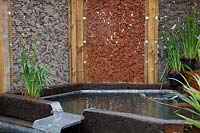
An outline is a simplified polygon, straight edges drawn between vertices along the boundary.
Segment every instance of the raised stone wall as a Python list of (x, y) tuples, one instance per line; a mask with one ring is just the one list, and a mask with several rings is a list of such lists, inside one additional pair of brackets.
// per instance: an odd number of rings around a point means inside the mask
[[(194, 4), (194, 0), (159, 0), (159, 25), (158, 29), (159, 35), (158, 33), (159, 45), (159, 64), (158, 77), (160, 78), (162, 73), (164, 61), (164, 48), (162, 44), (162, 38), (163, 32), (175, 25), (175, 24), (179, 17), (182, 22), (183, 22), (184, 16), (190, 11), (191, 11)], [(200, 0), (196, 0), (197, 4), (197, 10), (200, 11)]]
[(13, 56), (14, 64), (14, 88), (19, 88), (22, 86), (21, 71), (21, 56), (22, 46), (21, 42), (22, 34), (26, 38), (27, 42), (27, 46), (30, 47), (33, 43), (35, 39), (35, 33), (37, 33), (39, 42), (38, 54), (39, 62), (42, 63), (47, 63), (51, 62), (51, 71), (53, 79), (51, 85), (55, 85), (67, 83), (69, 79), (68, 52), (68, 7), (67, 0), (11, 0), (12, 20), (13, 50), (14, 58)]
[(143, 116), (129, 113), (117, 112), (104, 110), (96, 109), (87, 109), (89, 110), (85, 110), (83, 114), (85, 118), (82, 122), (81, 125), (81, 133), (162, 133), (160, 132), (167, 133), (173, 133), (181, 131), (191, 133), (198, 133), (199, 131), (194, 128), (190, 128), (186, 126), (187, 124), (182, 121), (178, 120), (174, 120), (158, 119), (156, 118)]

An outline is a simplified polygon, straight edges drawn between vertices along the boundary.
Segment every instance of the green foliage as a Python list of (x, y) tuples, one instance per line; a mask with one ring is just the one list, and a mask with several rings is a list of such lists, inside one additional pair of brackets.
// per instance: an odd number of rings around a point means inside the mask
[[(192, 106), (195, 110), (189, 109), (186, 110), (192, 113), (196, 116), (197, 116), (198, 120), (200, 117), (200, 90), (198, 90), (194, 88), (191, 85), (190, 87), (189, 81), (188, 81), (184, 78), (186, 82), (185, 84), (182, 83), (176, 79), (173, 79), (182, 84), (183, 84), (184, 89), (186, 93), (186, 95), (182, 94), (178, 95), (181, 100), (185, 101), (187, 103)], [(183, 115), (185, 114), (178, 114), (177, 112), (177, 115), (184, 119), (193, 125), (199, 128), (200, 128), (200, 121), (199, 121), (194, 118), (190, 118)], [(194, 77), (200, 89), (200, 77), (197, 75), (194, 76)]]
[[(198, 50), (198, 57), (200, 60), (200, 47)], [(198, 38), (199, 40), (198, 41), (198, 45), (200, 45), (200, 37)], [(200, 35), (199, 34), (199, 36), (200, 36)]]
[[(166, 103), (161, 102), (148, 97), (144, 95), (146, 94), (140, 94), (141, 96), (146, 98), (150, 100), (158, 103), (164, 105), (176, 108), (179, 109), (176, 112), (177, 115), (184, 119), (191, 124), (199, 128), (200, 128), (200, 120), (199, 122), (200, 114), (200, 90), (198, 90), (192, 87), (189, 83), (189, 80), (188, 82), (182, 74), (183, 79), (185, 80), (185, 84), (184, 84), (180, 81), (176, 79), (172, 78), (169, 78), (176, 81), (183, 85), (184, 91), (185, 89), (186, 94), (176, 93), (176, 92), (170, 95), (172, 96), (169, 97), (174, 97), (179, 98), (183, 101), (187, 103), (194, 109), (186, 108), (181, 107)], [(195, 117), (192, 116), (191, 118), (187, 117), (183, 114), (177, 113), (181, 110), (184, 110), (189, 112), (195, 116)], [(196, 75), (194, 77), (200, 89), (200, 76)]]
[(43, 86), (46, 85), (49, 80), (49, 65), (45, 64), (47, 65), (38, 64), (37, 61), (37, 54), (38, 42), (36, 39), (33, 46), (34, 47), (29, 50), (31, 51), (26, 51), (26, 41), (27, 40), (23, 39), (23, 43), (22, 58), (22, 63), (23, 75), (23, 79), (26, 91), (27, 94), (34, 97), (39, 97)]
[(182, 44), (183, 56), (186, 58), (190, 59), (195, 58), (195, 57), (198, 53), (199, 48), (200, 50), (200, 45), (199, 45), (197, 36), (200, 34), (200, 28), (198, 24), (197, 25), (198, 16), (196, 8), (197, 8), (197, 4), (195, 2), (195, 4), (192, 11), (185, 16), (185, 20), (186, 24), (187, 25), (183, 26), (180, 25), (180, 21), (178, 21), (178, 33), (179, 31), (180, 40)]
[[(166, 74), (166, 73), (170, 71), (170, 70), (178, 72), (184, 69), (184, 67), (190, 70), (191, 69), (187, 66), (186, 65), (183, 67), (184, 63), (183, 65), (180, 60), (182, 55), (181, 53), (183, 52), (183, 57), (187, 59), (192, 59), (196, 57), (198, 55), (200, 55), (200, 26), (198, 25), (198, 21), (199, 17), (197, 11), (197, 4), (195, 3), (191, 12), (188, 13), (185, 17), (185, 25), (181, 26), (179, 19), (178, 20), (177, 24), (174, 25), (170, 30), (166, 31), (163, 35), (163, 44), (166, 49), (166, 55), (164, 67), (163, 72), (161, 76), (161, 80)], [(178, 25), (178, 28), (176, 28), (176, 25)]]
[(163, 38), (163, 44), (166, 50), (166, 54), (164, 67), (162, 77), (161, 75), (161, 80), (165, 74), (171, 70), (179, 72), (180, 71), (183, 69), (182, 64), (180, 60), (181, 55), (180, 52), (180, 47), (177, 32), (176, 34), (175, 30), (171, 29), (170, 30), (164, 33)]

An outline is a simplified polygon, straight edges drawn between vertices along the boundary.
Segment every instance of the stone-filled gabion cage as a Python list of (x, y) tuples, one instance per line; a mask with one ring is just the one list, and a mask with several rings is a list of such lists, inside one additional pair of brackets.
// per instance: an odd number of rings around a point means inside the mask
[(22, 41), (22, 37), (26, 37), (25, 38), (27, 42), (27, 48), (34, 44), (33, 43), (35, 39), (35, 35), (37, 32), (39, 42), (38, 55), (40, 63), (50, 63), (50, 67), (53, 79), (53, 81), (51, 85), (68, 83), (69, 78), (68, 47), (68, 1), (66, 0), (11, 0), (12, 22), (12, 34), (13, 40), (12, 38), (13, 45), (14, 81), (14, 88), (20, 88), (22, 85), (21, 67), (22, 59), (21, 61)]
[[(158, 34), (159, 51), (158, 58), (159, 56), (158, 69), (158, 81), (160, 80), (163, 70), (163, 66), (165, 59), (165, 52), (164, 48), (162, 44), (163, 38), (163, 33), (167, 30), (171, 29), (177, 22), (179, 17), (180, 21), (183, 26), (184, 22), (186, 14), (187, 14), (192, 11), (192, 7), (193, 8), (196, 1), (197, 6), (197, 11), (200, 16), (200, 1), (198, 0), (159, 0), (159, 17)], [(200, 24), (200, 20), (198, 20), (199, 25)], [(177, 29), (177, 24), (176, 27)]]
[[(84, 73), (84, 82), (122, 82), (143, 83), (147, 80), (146, 61), (147, 51), (144, 44), (147, 38), (148, 27), (146, 17), (148, 16), (146, 3), (150, 0), (84, 0), (83, 15), (85, 19), (83, 22), (84, 27), (83, 30), (84, 40), (80, 40), (84, 43), (85, 61), (87, 65), (83, 66), (87, 69), (80, 70), (80, 73)], [(70, 30), (72, 29), (70, 17), (72, 10), (71, 8), (72, 4), (68, 4), (73, 0), (11, 0), (12, 33), (12, 39), (14, 82), (14, 89), (21, 88), (23, 85), (21, 65), (22, 37), (24, 37), (27, 41), (27, 48), (30, 48), (35, 39), (35, 34), (38, 34), (39, 47), (38, 51), (39, 63), (50, 63), (50, 66), (53, 79), (52, 85), (56, 85), (69, 83), (72, 73), (72, 69), (70, 68), (72, 59), (70, 53), (69, 40), (73, 37)], [(184, 23), (183, 20), (185, 14), (192, 9), (195, 0), (157, 0), (157, 6), (155, 10), (157, 11), (156, 29), (158, 34), (156, 39), (158, 39), (158, 62), (155, 60), (157, 67), (157, 81), (160, 81), (160, 79), (164, 62), (164, 48), (162, 44), (162, 33), (173, 26), (178, 18)], [(200, 8), (200, 0), (196, 0), (198, 11)], [(73, 73), (78, 75), (79, 71)], [(157, 56), (157, 49), (155, 51)], [(81, 50), (77, 50), (79, 53)]]

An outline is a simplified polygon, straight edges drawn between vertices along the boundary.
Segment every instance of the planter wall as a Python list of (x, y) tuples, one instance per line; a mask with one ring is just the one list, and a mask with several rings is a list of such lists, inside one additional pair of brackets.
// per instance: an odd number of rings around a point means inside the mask
[(84, 116), (85, 118), (81, 125), (82, 127), (81, 131), (84, 133), (161, 133), (159, 132), (167, 133), (171, 133), (183, 131), (183, 133), (199, 133), (199, 129), (193, 128), (185, 127), (186, 123), (182, 121), (178, 120), (167, 120), (154, 118), (137, 115), (133, 114), (116, 112), (95, 109), (92, 109), (84, 111)]
[(51, 105), (48, 104), (49, 101), (35, 99), (28, 97), (12, 94), (1, 94), (0, 97), (0, 114), (3, 115), (27, 121), (31, 121), (32, 122), (35, 120), (39, 119), (52, 115), (51, 111), (52, 111)]
[(160, 85), (156, 84), (137, 84), (119, 83), (86, 83), (82, 84), (70, 84), (60, 85), (52, 86), (51, 89), (47, 88), (42, 90), (42, 96), (49, 96), (58, 94), (71, 92), (75, 91), (86, 90), (134, 90), (151, 89), (172, 89), (168, 84), (164, 84)]
[(195, 88), (196, 89), (200, 90), (200, 85), (196, 80), (194, 77), (194, 76), (198, 76), (196, 75), (200, 76), (200, 71), (196, 72), (185, 71), (184, 74), (185, 77), (189, 83), (191, 87)]

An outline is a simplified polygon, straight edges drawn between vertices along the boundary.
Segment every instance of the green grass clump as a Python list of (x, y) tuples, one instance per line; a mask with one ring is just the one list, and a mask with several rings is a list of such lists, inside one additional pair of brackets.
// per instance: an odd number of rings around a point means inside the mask
[(182, 41), (182, 46), (183, 54), (184, 58), (188, 59), (192, 59), (195, 58), (198, 53), (198, 51), (200, 48), (200, 46), (198, 42), (198, 36), (200, 33), (200, 27), (197, 22), (199, 17), (197, 11), (197, 5), (195, 2), (195, 4), (192, 11), (188, 13), (185, 17), (186, 24), (182, 26), (180, 26), (180, 21), (178, 21), (178, 30), (180, 38), (181, 43)]
[(23, 45), (22, 56), (22, 60), (23, 78), (24, 84), (25, 86), (26, 94), (33, 97), (39, 97), (43, 86), (48, 84), (50, 78), (49, 77), (49, 65), (47, 64), (44, 65), (40, 64), (37, 63), (37, 54), (38, 42), (36, 39), (33, 46), (33, 48), (31, 47), (30, 51), (26, 51), (26, 41), (27, 40), (23, 39)]
[[(182, 84), (183, 84), (184, 89), (186, 93), (186, 95), (182, 94), (179, 95), (179, 98), (187, 103), (192, 106), (195, 110), (189, 109), (186, 110), (194, 114), (197, 118), (198, 120), (200, 117), (200, 90), (196, 90), (198, 89), (193, 88), (189, 83), (190, 82), (185, 79), (186, 83), (184, 84), (179, 81), (177, 79), (177, 82), (179, 82)], [(189, 122), (191, 124), (199, 128), (200, 128), (200, 121), (195, 119), (196, 118), (190, 118), (183, 115), (185, 114), (178, 114), (177, 112), (177, 115)], [(197, 83), (199, 88), (200, 89), (200, 79), (199, 75), (195, 74), (197, 75), (193, 76)], [(176, 80), (175, 78), (174, 80)]]
[(166, 50), (165, 61), (162, 77), (161, 75), (161, 80), (169, 71), (180, 72), (183, 68), (183, 66), (180, 60), (181, 57), (180, 44), (177, 33), (175, 30), (171, 29), (170, 30), (165, 32), (163, 36), (163, 44)]

